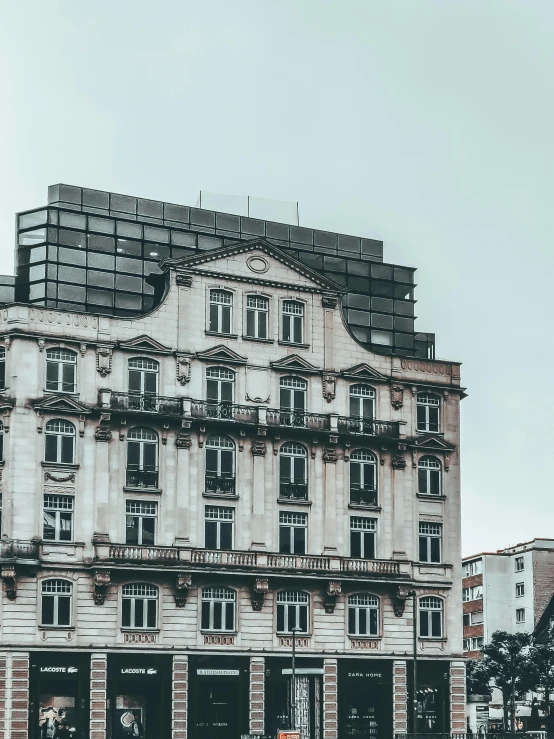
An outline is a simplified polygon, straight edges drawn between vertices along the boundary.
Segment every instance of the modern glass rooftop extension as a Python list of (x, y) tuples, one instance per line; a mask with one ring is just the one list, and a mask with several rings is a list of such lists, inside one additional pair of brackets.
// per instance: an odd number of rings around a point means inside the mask
[(368, 349), (381, 353), (430, 358), (434, 357), (434, 335), (415, 332), (414, 268), (383, 263), (383, 244), (379, 241), (231, 214), (155, 201), (60, 184), (49, 187), (47, 206), (17, 214), (15, 301), (72, 311), (132, 317), (152, 310), (163, 295), (163, 277), (158, 263), (166, 257), (177, 258), (204, 250), (212, 250), (236, 241), (262, 237), (348, 290), (342, 304), (346, 321), (353, 336)]

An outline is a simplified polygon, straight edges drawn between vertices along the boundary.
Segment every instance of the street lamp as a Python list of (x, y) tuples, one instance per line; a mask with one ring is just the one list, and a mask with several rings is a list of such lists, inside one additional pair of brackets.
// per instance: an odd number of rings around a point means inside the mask
[(291, 629), (292, 635), (292, 683), (291, 706), (291, 718), (290, 722), (292, 731), (296, 730), (296, 633), (301, 632), (300, 628), (295, 626)]

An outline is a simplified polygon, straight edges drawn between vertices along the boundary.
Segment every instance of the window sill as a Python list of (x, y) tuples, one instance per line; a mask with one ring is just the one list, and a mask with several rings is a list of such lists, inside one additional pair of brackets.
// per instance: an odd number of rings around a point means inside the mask
[(433, 562), (417, 561), (417, 566), (432, 567), (438, 568), (441, 567), (446, 567), (447, 565), (443, 562)]
[(200, 629), (200, 633), (203, 635), (215, 635), (234, 636), (238, 636), (238, 631), (213, 630), (205, 629)]
[(274, 343), (274, 339), (264, 338), (255, 337), (244, 335), (242, 337), (243, 341), (244, 340), (256, 342), (261, 343), (272, 344)]
[(41, 461), (41, 466), (43, 467), (56, 469), (63, 470), (78, 470), (81, 466), (78, 464), (74, 464), (54, 462), (45, 461)]
[(298, 348), (307, 349), (311, 346), (310, 345), (305, 343), (301, 343), (291, 342), (280, 340), (278, 342), (279, 345), (296, 347)]
[(208, 498), (215, 498), (219, 500), (228, 500), (235, 501), (239, 499), (239, 494), (229, 494), (209, 493), (203, 492), (201, 497)]
[(237, 334), (225, 333), (217, 332), (206, 330), (205, 333), (206, 335), (211, 336), (223, 337), (229, 339), (238, 339), (238, 335)]
[(44, 625), (39, 625), (38, 629), (45, 631), (75, 631), (76, 626), (72, 626)]
[(348, 638), (351, 640), (360, 640), (377, 641), (381, 641), (383, 637), (381, 636), (383, 635), (358, 635), (348, 634)]
[(280, 504), (287, 504), (305, 506), (310, 507), (312, 504), (312, 502), (307, 500), (299, 500), (287, 498), (278, 498), (277, 501)]
[(416, 492), (416, 497), (425, 500), (431, 500), (442, 501), (446, 500), (446, 496), (445, 495), (441, 495), (423, 494), (418, 492), (417, 494)]
[(160, 633), (161, 630), (158, 628), (152, 628), (130, 627), (121, 627), (121, 633)]
[(356, 504), (350, 503), (348, 505), (348, 509), (357, 510), (363, 510), (377, 512), (381, 512), (381, 506), (375, 505)]
[(426, 637), (418, 636), (418, 640), (421, 642), (430, 643), (443, 643), (447, 642), (447, 638), (445, 636), (437, 637)]
[(151, 494), (161, 494), (163, 489), (158, 488), (136, 487), (124, 486), (123, 489), (124, 492), (140, 493)]
[(295, 632), (294, 634), (291, 632), (276, 632), (276, 636), (280, 638), (291, 638), (295, 635), (297, 639), (300, 638), (312, 638), (312, 632)]
[(444, 437), (444, 432), (437, 431), (433, 431), (420, 429), (416, 429), (416, 433), (419, 434), (424, 434), (437, 436)]
[(85, 542), (65, 541), (54, 540), (44, 539), (44, 538), (40, 540), (40, 544), (50, 546), (52, 545), (57, 546), (69, 546), (67, 547), (85, 546)]
[(51, 390), (43, 389), (44, 394), (51, 396), (58, 396), (65, 397), (69, 396), (75, 399), (79, 399), (79, 392), (75, 391), (69, 391)]

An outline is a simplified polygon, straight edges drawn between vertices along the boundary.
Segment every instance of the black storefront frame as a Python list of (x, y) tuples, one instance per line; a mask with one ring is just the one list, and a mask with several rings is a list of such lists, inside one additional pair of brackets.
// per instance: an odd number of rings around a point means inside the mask
[(362, 739), (380, 739), (392, 736), (393, 730), (393, 697), (392, 660), (369, 657), (365, 658), (346, 658), (338, 660), (338, 683), (337, 687), (338, 707), (338, 732), (340, 739), (347, 739), (352, 736)]
[[(269, 736), (277, 736), (277, 731), (290, 729), (292, 693), (291, 689), (292, 673), (292, 664), (291, 657), (278, 656), (280, 657), (266, 657), (265, 662), (265, 733)], [(296, 657), (295, 666), (297, 678), (302, 675), (309, 675), (313, 678), (309, 687), (310, 717), (310, 737), (314, 737), (316, 716), (316, 702), (319, 706), (320, 735), (322, 739), (324, 735), (324, 700), (323, 685), (324, 659), (316, 657)], [(319, 690), (319, 696), (315, 695), (315, 690)]]
[[(450, 733), (450, 662), (445, 660), (424, 660), (417, 658), (417, 693), (418, 697), (417, 714), (417, 733), (425, 734), (434, 733)], [(413, 661), (407, 661), (408, 730), (413, 733)]]
[[(75, 728), (71, 735), (73, 739), (88, 739), (90, 724), (90, 653), (68, 651), (64, 652), (29, 652), (29, 722), (28, 733), (29, 739), (42, 739), (41, 718), (50, 716), (53, 721)], [(74, 699), (74, 706), (69, 705), (62, 698)], [(48, 702), (54, 711), (40, 711), (48, 707)], [(51, 700), (45, 701), (46, 696), (51, 696)]]

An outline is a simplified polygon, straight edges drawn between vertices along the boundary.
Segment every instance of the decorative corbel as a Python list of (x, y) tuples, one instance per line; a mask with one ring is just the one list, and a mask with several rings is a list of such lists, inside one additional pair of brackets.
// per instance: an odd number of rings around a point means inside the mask
[(184, 287), (191, 287), (193, 278), (194, 275), (181, 272), (176, 273), (176, 285)]
[(43, 432), (43, 426), (44, 420), (43, 413), (41, 410), (37, 410), (36, 414), (37, 420), (37, 431), (39, 434)]
[(256, 578), (251, 589), (251, 597), (252, 607), (254, 611), (261, 611), (264, 603), (265, 595), (269, 588), (268, 582), (268, 578)]
[(445, 455), (445, 461), (444, 468), (446, 472), (448, 472), (450, 468), (450, 455), (446, 454), (448, 455)]
[(190, 381), (191, 373), (191, 358), (188, 356), (177, 356), (176, 363), (176, 377), (178, 382), (182, 385), (186, 384)]
[(87, 348), (87, 344), (85, 343), (81, 343), (80, 346), (80, 353), (82, 357), (84, 357), (86, 353)]
[(323, 374), (323, 396), (327, 402), (331, 402), (335, 398), (336, 392), (336, 376), (329, 374)]
[(96, 368), (101, 377), (106, 377), (111, 372), (112, 366), (112, 349), (110, 346), (102, 345), (97, 346), (96, 359)]
[(337, 460), (338, 460), (337, 451), (336, 447), (326, 447), (323, 451), (323, 459), (324, 463), (336, 464)]
[(99, 569), (94, 571), (93, 579), (94, 585), (94, 599), (95, 605), (103, 605), (107, 595), (107, 591), (111, 581), (111, 572), (107, 569)]
[(108, 442), (112, 439), (112, 434), (111, 430), (109, 426), (110, 418), (110, 413), (100, 413), (100, 423), (97, 427), (95, 431), (95, 437), (96, 441), (101, 442)]
[(403, 405), (403, 393), (404, 387), (399, 384), (391, 384), (391, 404), (394, 409), (399, 410)]
[(177, 607), (181, 608), (185, 606), (190, 588), (192, 583), (191, 575), (187, 575), (183, 573), (178, 573), (176, 580), (174, 598)]
[(392, 468), (396, 470), (402, 470), (406, 468), (406, 458), (402, 455), (392, 455)]
[(3, 411), (3, 429), (4, 433), (9, 433), (10, 423), (10, 417), (11, 409), (7, 409)]
[(85, 429), (85, 419), (84, 415), (79, 415), (79, 435), (81, 438), (84, 437)]
[(251, 450), (252, 456), (265, 456), (267, 452), (267, 448), (264, 440), (260, 439), (255, 439), (252, 444)]
[(15, 567), (11, 566), (3, 567), (1, 575), (4, 586), (4, 591), (8, 599), (12, 601), (16, 600), (17, 594), (17, 584)]
[(334, 293), (323, 293), (322, 298), (322, 306), (326, 308), (336, 308), (338, 303), (338, 295)]
[(324, 594), (324, 609), (326, 613), (331, 614), (333, 613), (335, 608), (336, 602), (341, 593), (341, 583), (338, 581), (329, 581), (327, 584), (327, 588)]
[(43, 339), (39, 339), (38, 342), (39, 351), (41, 352), (44, 350), (45, 346), (45, 340)]
[(11, 343), (11, 339), (9, 336), (5, 336), (7, 337), (4, 337), (4, 343), (6, 351), (9, 351), (10, 349)]
[(178, 432), (176, 436), (175, 443), (175, 447), (179, 449), (190, 449), (192, 445), (192, 440), (191, 436), (184, 427), (181, 427)]
[(405, 604), (410, 592), (406, 587), (398, 586), (396, 593), (394, 595), (393, 603), (393, 607), (394, 613), (396, 617), (402, 617), (404, 613), (405, 608)]

